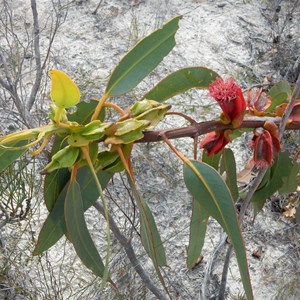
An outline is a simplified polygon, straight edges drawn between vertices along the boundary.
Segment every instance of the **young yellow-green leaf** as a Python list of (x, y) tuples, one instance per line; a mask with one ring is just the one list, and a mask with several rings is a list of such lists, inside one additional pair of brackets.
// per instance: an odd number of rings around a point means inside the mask
[(76, 161), (78, 157), (80, 152), (79, 148), (70, 146), (67, 146), (55, 153), (52, 157), (50, 162), (45, 166), (44, 170), (48, 172), (49, 173), (53, 171), (61, 168), (65, 168), (72, 167)]
[(79, 102), (80, 96), (80, 92), (77, 86), (67, 74), (62, 71), (58, 70), (51, 70), (49, 71), (52, 83), (50, 95), (52, 100), (58, 108), (67, 108), (75, 105)]
[[(65, 234), (66, 230), (64, 215), (64, 205), (69, 183), (65, 184), (62, 188), (63, 182), (57, 182), (56, 184), (61, 188), (60, 193), (55, 199), (51, 198), (54, 204), (53, 208), (44, 223), (39, 235), (38, 241), (36, 246), (33, 252), (33, 255), (37, 255), (42, 253), (47, 250), (52, 246)], [(77, 175), (77, 181), (80, 185), (81, 193), (83, 201), (84, 211), (91, 207), (99, 197), (99, 192), (94, 179), (88, 166), (86, 166), (79, 169)], [(97, 171), (97, 175), (103, 189), (105, 189), (109, 181), (113, 175), (112, 173), (103, 172), (102, 170)], [(64, 178), (58, 177), (52, 180), (64, 180)], [(46, 185), (50, 188), (52, 186)]]
[(245, 292), (248, 299), (253, 299), (253, 296), (246, 255), (243, 239), (240, 229), (238, 219), (235, 210), (234, 203), (229, 190), (222, 178), (213, 168), (203, 163), (195, 161), (192, 161), (184, 164), (184, 178), (186, 186), (196, 201), (198, 201), (203, 208), (222, 226), (230, 239), (235, 252)]
[(206, 210), (202, 207), (198, 201), (193, 200), (192, 213), (191, 221), (190, 226), (190, 230), (189, 243), (187, 257), (187, 266), (189, 269), (193, 268), (196, 264), (201, 254), (204, 243), (209, 215)]
[(139, 84), (164, 58), (173, 48), (175, 45), (175, 34), (178, 29), (178, 23), (181, 17), (175, 17), (160, 29), (152, 33), (141, 41), (129, 52), (124, 56), (117, 67), (116, 67), (111, 76), (106, 89), (106, 94), (113, 96), (117, 96), (125, 93), (129, 91)]
[(65, 205), (64, 214), (65, 212), (65, 219), (68, 237), (72, 243), (78, 256), (87, 268), (91, 270), (98, 276), (103, 277), (105, 268), (101, 258), (93, 242), (87, 227), (84, 217), (84, 208), (82, 199), (81, 194), (81, 190), (80, 185), (75, 181), (71, 181), (66, 194)]
[(181, 69), (169, 75), (160, 82), (142, 98), (154, 100), (160, 102), (164, 101), (180, 93), (182, 93), (192, 88), (208, 88), (211, 82), (215, 80), (219, 75), (215, 72), (207, 68), (203, 67), (192, 67), (188, 68)]
[(222, 153), (221, 166), (221, 175), (224, 171), (226, 174), (226, 183), (231, 193), (232, 197), (235, 203), (237, 201), (239, 194), (237, 185), (236, 166), (234, 155), (231, 149), (227, 148), (225, 148)]

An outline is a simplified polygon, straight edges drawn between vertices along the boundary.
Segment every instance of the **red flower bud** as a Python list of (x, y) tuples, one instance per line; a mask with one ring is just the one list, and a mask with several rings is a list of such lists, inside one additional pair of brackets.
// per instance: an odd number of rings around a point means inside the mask
[(242, 121), (244, 112), (246, 108), (246, 102), (243, 95), (241, 88), (235, 83), (233, 79), (229, 79), (223, 80), (222, 78), (218, 78), (210, 84), (209, 89), (210, 94), (218, 103), (223, 111), (223, 115), (221, 119), (223, 123), (228, 124), (232, 123), (233, 127), (235, 128), (239, 127)]
[(205, 137), (201, 142), (200, 145), (200, 149), (204, 148), (207, 152), (208, 157), (209, 156), (213, 154), (215, 154), (222, 150), (230, 141), (229, 137), (228, 136), (231, 132), (231, 130), (227, 130), (225, 131), (216, 131), (208, 133)]
[(295, 122), (300, 122), (300, 100), (297, 100), (293, 108), (288, 120), (289, 120), (290, 123)]
[[(300, 100), (297, 100), (288, 119), (287, 124), (288, 125), (293, 122), (300, 122)], [(287, 106), (287, 103), (284, 103), (276, 107), (276, 115), (282, 117), (284, 113)]]
[(266, 110), (271, 106), (272, 102), (271, 98), (270, 96), (266, 96), (266, 92), (265, 94), (262, 89), (256, 90), (258, 89), (254, 89), (255, 93), (254, 98), (252, 95), (252, 90), (248, 88), (248, 101), (247, 105), (249, 109), (249, 114), (260, 116), (262, 116), (266, 114)]
[(280, 150), (280, 143), (278, 139), (278, 127), (274, 123), (270, 121), (266, 121), (263, 128), (258, 128), (254, 130), (254, 135), (250, 144), (254, 151), (253, 159), (257, 166), (258, 167), (262, 167), (271, 166), (273, 162), (274, 157), (277, 155)]

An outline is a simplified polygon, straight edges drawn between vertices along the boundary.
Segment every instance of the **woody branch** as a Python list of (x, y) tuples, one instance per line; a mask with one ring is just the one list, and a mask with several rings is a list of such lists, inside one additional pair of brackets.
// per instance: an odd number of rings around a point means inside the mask
[[(190, 126), (179, 128), (174, 128), (159, 130), (144, 131), (144, 137), (135, 143), (142, 143), (155, 142), (162, 141), (162, 133), (169, 139), (174, 139), (186, 137), (193, 137), (196, 135), (202, 135), (214, 131), (229, 129), (233, 129), (232, 125), (226, 125), (222, 123), (218, 120), (209, 121), (196, 123)], [(271, 120), (277, 125), (280, 125), (282, 117), (260, 117), (253, 116), (249, 117), (245, 117), (240, 126), (234, 129), (255, 128), (262, 127), (266, 121)], [(300, 122), (294, 122), (286, 127), (286, 130), (300, 130)]]

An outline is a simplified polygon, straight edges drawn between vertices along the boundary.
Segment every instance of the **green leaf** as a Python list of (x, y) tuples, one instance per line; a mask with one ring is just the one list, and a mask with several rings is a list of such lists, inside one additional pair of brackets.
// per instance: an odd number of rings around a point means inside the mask
[(76, 162), (80, 154), (80, 149), (77, 147), (73, 147), (69, 145), (60, 150), (51, 157), (51, 161), (44, 167), (43, 172), (52, 172), (58, 169), (63, 168), (71, 168)]
[(275, 107), (283, 103), (288, 101), (288, 98), (291, 94), (291, 88), (288, 82), (286, 81), (279, 81), (278, 83), (271, 88), (268, 94), (268, 96), (270, 96), (272, 100), (272, 103), (270, 107), (265, 111), (270, 112), (275, 108)]
[(226, 179), (225, 181), (231, 193), (232, 197), (235, 203), (237, 201), (239, 194), (237, 185), (236, 166), (234, 155), (231, 149), (227, 148), (225, 148), (222, 153), (221, 168), (221, 174), (226, 173)]
[[(85, 102), (83, 101), (78, 103), (76, 107), (76, 112), (73, 113), (68, 115), (68, 120), (70, 121), (77, 122), (80, 124), (85, 125), (89, 123), (96, 107), (99, 102), (100, 101), (94, 100), (90, 100), (89, 102)], [(103, 121), (105, 117), (105, 108), (102, 108), (98, 117), (99, 120)]]
[(181, 17), (175, 17), (160, 29), (152, 33), (141, 41), (128, 53), (124, 56), (118, 66), (116, 67), (111, 76), (106, 89), (106, 94), (113, 96), (121, 95), (129, 91), (139, 84), (164, 58), (173, 48), (175, 45), (175, 34), (178, 29), (178, 23)]
[[(70, 178), (70, 173), (68, 169), (66, 168), (62, 168), (64, 169), (59, 169), (51, 173), (47, 174), (46, 174), (44, 182), (44, 197), (46, 206), (49, 212), (52, 210), (55, 203), (58, 198), (59, 195), (69, 180)], [(51, 157), (52, 156), (60, 150), (63, 142), (63, 138), (56, 135), (53, 145), (51, 153)]]
[(243, 133), (253, 131), (253, 128), (241, 128), (233, 130), (231, 134), (229, 134), (229, 137), (232, 142), (235, 139), (240, 137)]
[(215, 80), (219, 75), (215, 72), (207, 68), (203, 67), (192, 67), (188, 68), (181, 69), (169, 75), (160, 82), (142, 98), (153, 100), (160, 102), (164, 101), (180, 93), (182, 93), (192, 88), (208, 88), (211, 82)]
[[(52, 246), (64, 235), (66, 231), (66, 227), (64, 217), (64, 205), (69, 183), (67, 183), (61, 190), (60, 194), (54, 200), (55, 205), (54, 206), (43, 225), (43, 226), (40, 232), (37, 244), (33, 252), (33, 255), (37, 255), (47, 250)], [(86, 166), (79, 169), (77, 175), (77, 181), (80, 185), (81, 193), (83, 201), (84, 211), (91, 207), (99, 197), (99, 193), (95, 182), (93, 178), (89, 167)], [(113, 173), (108, 173), (100, 170), (96, 172), (101, 185), (102, 189), (105, 189), (109, 181), (113, 175)]]
[(299, 174), (300, 170), (300, 164), (298, 163), (294, 163), (288, 175), (288, 176), (283, 178), (283, 184), (279, 190), (280, 193), (283, 194), (287, 194), (293, 192), (297, 189), (298, 184), (297, 175)]
[(296, 222), (300, 223), (300, 204), (297, 208), (296, 212), (295, 217)]
[(68, 188), (68, 183), (61, 192), (55, 202), (55, 204), (52, 209), (43, 225), (41, 230), (39, 234), (38, 240), (34, 250), (33, 251), (33, 255), (38, 255), (49, 249), (51, 247), (63, 236), (66, 231), (65, 221), (64, 216), (64, 207), (65, 199)]
[(260, 185), (258, 189), (254, 194), (251, 201), (252, 201), (255, 215), (262, 209), (265, 203), (267, 198), (272, 195), (281, 188), (284, 183), (284, 178), (289, 176), (293, 165), (289, 157), (288, 153), (284, 152), (280, 152), (278, 156), (273, 164), (271, 168), (269, 168), (269, 173), (266, 173), (263, 180), (263, 184)]
[[(11, 150), (0, 148), (0, 172), (4, 171), (10, 164), (16, 160), (27, 151), (27, 149), (15, 150)], [(11, 147), (21, 147), (27, 144), (28, 141), (20, 141), (16, 142), (12, 142), (7, 144), (6, 146)]]
[(234, 203), (228, 188), (218, 173), (211, 167), (203, 163), (195, 161), (192, 161), (184, 164), (184, 178), (186, 186), (192, 195), (208, 213), (210, 215), (218, 221), (228, 235), (235, 251), (238, 264), (244, 288), (248, 299), (253, 299), (253, 297), (246, 255), (243, 239), (240, 229), (239, 224), (235, 210)]
[(153, 216), (147, 204), (141, 197), (137, 190), (135, 185), (128, 175), (128, 178), (131, 188), (134, 197), (138, 206), (140, 215), (140, 226), (141, 240), (144, 247), (150, 258), (151, 258), (160, 281), (167, 293), (169, 294), (168, 290), (166, 286), (163, 278), (160, 271), (160, 266), (166, 266), (166, 257), (164, 248)]
[(130, 180), (130, 184), (133, 194), (138, 206), (140, 214), (141, 232), (141, 239), (144, 247), (148, 254), (154, 262), (156, 264), (159, 266), (166, 266), (166, 257), (164, 248), (153, 216), (147, 204), (141, 197), (133, 183)]
[(198, 201), (193, 201), (191, 222), (190, 225), (190, 230), (189, 243), (187, 257), (187, 266), (189, 269), (193, 268), (196, 264), (201, 254), (204, 243), (209, 215), (206, 210), (202, 207)]
[(87, 227), (84, 217), (84, 208), (82, 199), (81, 194), (81, 187), (76, 181), (72, 181), (69, 186), (66, 196), (65, 203), (65, 219), (68, 236), (73, 245), (78, 256), (87, 268), (91, 270), (98, 276), (103, 277), (105, 268), (101, 258), (94, 244)]
[(220, 151), (219, 153), (208, 156), (206, 151), (203, 151), (202, 157), (202, 161), (207, 164), (214, 168), (214, 169), (218, 171), (219, 169), (219, 165), (222, 152)]

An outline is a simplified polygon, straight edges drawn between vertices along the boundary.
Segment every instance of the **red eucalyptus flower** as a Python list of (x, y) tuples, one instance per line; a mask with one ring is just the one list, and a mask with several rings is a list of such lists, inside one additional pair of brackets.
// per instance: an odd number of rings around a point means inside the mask
[(246, 109), (246, 102), (243, 95), (241, 88), (235, 83), (233, 79), (227, 79), (223, 80), (222, 78), (218, 78), (210, 84), (209, 89), (210, 95), (217, 101), (221, 108), (223, 112), (221, 119), (223, 123), (228, 124), (232, 123), (233, 127), (235, 128), (239, 127), (242, 121), (245, 109)]
[(230, 141), (229, 137), (228, 136), (231, 132), (231, 130), (226, 130), (224, 131), (216, 131), (208, 133), (205, 137), (201, 142), (200, 145), (200, 149), (204, 148), (207, 151), (207, 155), (210, 156), (210, 155), (215, 154), (222, 150)]
[(254, 151), (253, 159), (257, 166), (258, 167), (262, 167), (271, 166), (273, 162), (274, 157), (277, 155), (280, 150), (280, 143), (278, 139), (279, 133), (278, 128), (274, 123), (270, 121), (266, 121), (263, 128), (258, 128), (254, 130), (254, 135), (250, 144)]

